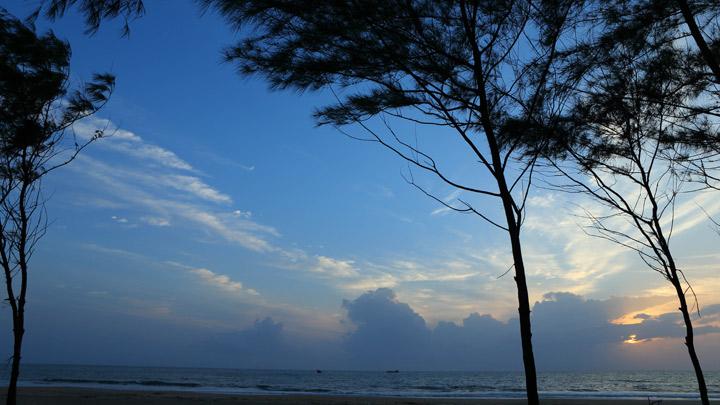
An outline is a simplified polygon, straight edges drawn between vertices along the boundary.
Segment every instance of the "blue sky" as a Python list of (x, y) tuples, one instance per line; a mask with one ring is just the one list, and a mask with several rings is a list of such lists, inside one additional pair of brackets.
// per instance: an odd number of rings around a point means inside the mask
[[(70, 166), (54, 174), (44, 183), (52, 226), (33, 259), (26, 360), (36, 362), (250, 366), (314, 368), (318, 361), (335, 368), (372, 368), (381, 364), (366, 361), (376, 343), (372, 329), (407, 324), (427, 339), (408, 349), (426, 352), (496, 329), (503, 342), (515, 342), (504, 332), (513, 326), (516, 303), (512, 277), (498, 278), (511, 264), (505, 235), (473, 216), (451, 213), (405, 182), (406, 165), (379, 146), (351, 140), (330, 127), (316, 127), (311, 116), (314, 108), (333, 101), (328, 93), (271, 92), (260, 78), (242, 78), (221, 61), (220, 50), (237, 37), (214, 14), (201, 15), (191, 2), (155, 2), (147, 4), (147, 15), (132, 23), (130, 38), (121, 38), (118, 24), (108, 23), (95, 36), (85, 36), (82, 21), (74, 14), (53, 23), (40, 21), (38, 29), (51, 29), (73, 45), (72, 83), (79, 83), (96, 71), (116, 74), (117, 88), (105, 110), (74, 128), (80, 137), (102, 127), (113, 136), (96, 143)], [(617, 359), (616, 367), (686, 367), (675, 318), (673, 292), (631, 253), (582, 233), (578, 207), (595, 208), (590, 203), (546, 190), (533, 190), (524, 237), (531, 298), (546, 324), (557, 324), (594, 349), (579, 345), (580, 352), (596, 354), (583, 365), (544, 360), (547, 367), (611, 368), (607, 358)], [(709, 314), (699, 323), (706, 328), (698, 345), (709, 354), (706, 367), (720, 370), (720, 327), (716, 247), (719, 239), (698, 206), (717, 214), (720, 203), (713, 193), (687, 196), (678, 207), (679, 229), (673, 243)], [(461, 149), (445, 144), (443, 134), (406, 126), (400, 129), (419, 133), (431, 148), (437, 148), (450, 175), (485, 182)], [(231, 345), (214, 360), (203, 351), (224, 339), (254, 345), (273, 345), (266, 357), (245, 356)], [(418, 182), (440, 198), (452, 201), (458, 193), (417, 172)], [(596, 342), (578, 320), (593, 319), (609, 338)], [(9, 1), (8, 10), (24, 18), (33, 2)], [(406, 363), (413, 368), (453, 367), (421, 356), (422, 361)], [(471, 313), (491, 316), (487, 325), (473, 329)], [(648, 341), (632, 346), (622, 341), (643, 330)], [(500, 356), (492, 368), (517, 368), (519, 362), (502, 363)], [(395, 311), (398, 318), (385, 326), (382, 314)], [(570, 308), (589, 308), (574, 318), (567, 313)], [(377, 309), (360, 317), (365, 304)], [(419, 357), (410, 352), (395, 363)], [(547, 354), (559, 349), (548, 343)]]

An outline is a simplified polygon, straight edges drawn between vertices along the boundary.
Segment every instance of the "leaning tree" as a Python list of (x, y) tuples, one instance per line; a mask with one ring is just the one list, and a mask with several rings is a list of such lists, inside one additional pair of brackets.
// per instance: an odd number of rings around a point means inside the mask
[[(501, 144), (499, 130), (512, 115), (531, 112), (542, 105), (548, 79), (553, 73), (557, 42), (572, 11), (572, 1), (558, 1), (540, 5), (527, 1), (483, 1), (375, 0), (338, 2), (334, 1), (206, 0), (204, 6), (218, 12), (244, 37), (225, 51), (226, 60), (236, 64), (241, 75), (262, 75), (275, 89), (326, 90), (335, 97), (336, 102), (318, 109), (314, 115), (319, 123), (333, 126), (353, 137), (380, 144), (407, 162), (411, 169), (429, 174), (470, 197), (448, 202), (434, 196), (416, 183), (412, 170), (407, 177), (409, 182), (452, 210), (475, 214), (508, 234), (516, 283), (522, 348), (528, 400), (534, 405), (538, 403), (535, 363), (532, 346), (529, 296), (521, 244), (521, 230), (536, 157), (518, 154), (520, 142)], [(440, 160), (437, 149), (419, 146), (421, 142), (402, 128), (405, 121), (426, 129), (429, 134), (444, 143), (458, 142), (475, 165), (470, 179), (451, 176), (447, 170), (449, 162)], [(492, 207), (499, 207), (501, 214), (493, 218)]]
[(30, 258), (47, 227), (41, 180), (49, 173), (71, 162), (89, 143), (103, 135), (99, 130), (89, 139), (77, 139), (71, 129), (74, 122), (96, 113), (106, 102), (114, 86), (114, 76), (107, 74), (98, 74), (80, 90), (69, 91), (70, 45), (50, 33), (38, 36), (35, 31), (0, 8), (0, 266), (3, 270), (8, 304), (11, 310), (13, 327), (13, 354), (7, 398), (7, 404), (15, 404), (25, 326), (25, 316)]

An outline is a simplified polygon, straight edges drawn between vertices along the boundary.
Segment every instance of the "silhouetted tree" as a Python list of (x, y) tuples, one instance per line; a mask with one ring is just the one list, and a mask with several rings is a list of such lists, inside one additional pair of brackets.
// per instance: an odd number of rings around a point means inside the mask
[(68, 9), (75, 7), (78, 9), (84, 18), (87, 27), (86, 34), (93, 34), (97, 32), (103, 20), (110, 19), (121, 18), (123, 22), (122, 32), (123, 36), (128, 36), (130, 32), (130, 21), (140, 17), (145, 14), (145, 9), (143, 0), (40, 0), (37, 5), (32, 14), (28, 17), (28, 21), (33, 22), (41, 15), (54, 19), (63, 16)]
[[(259, 74), (267, 79), (273, 88), (307, 90), (330, 89), (338, 102), (320, 109), (314, 114), (319, 124), (333, 125), (352, 137), (381, 144), (419, 170), (430, 173), (457, 190), (484, 200), (496, 200), (503, 209), (499, 220), (466, 199), (449, 202), (432, 195), (416, 183), (411, 170), (405, 179), (451, 210), (476, 214), (496, 227), (508, 233), (515, 275), (527, 393), (530, 404), (538, 404), (535, 364), (532, 347), (528, 291), (520, 238), (527, 196), (536, 159), (532, 157), (516, 161), (519, 144), (499, 144), (498, 130), (513, 112), (531, 110), (538, 106), (555, 56), (555, 45), (570, 9), (569, 1), (557, 1), (547, 7), (538, 7), (528, 1), (483, 1), (375, 0), (342, 2), (297, 0), (289, 1), (260, 0), (256, 1), (208, 0), (202, 4), (222, 14), (232, 26), (244, 34), (244, 39), (226, 50), (226, 60), (236, 63), (242, 75)], [(479, 174), (471, 181), (454, 178), (441, 169), (437, 154), (419, 146), (418, 140), (401, 134), (402, 121), (426, 126), (447, 142), (458, 140), (476, 163)], [(348, 133), (348, 125), (366, 134), (361, 137)], [(486, 176), (493, 186), (487, 187), (476, 179)]]
[(8, 303), (11, 309), (13, 325), (13, 356), (7, 398), (7, 404), (15, 404), (23, 341), (29, 264), (30, 259), (47, 226), (41, 182), (48, 173), (71, 162), (83, 148), (103, 134), (99, 130), (89, 139), (77, 139), (70, 129), (73, 123), (94, 113), (105, 104), (114, 86), (114, 76), (107, 74), (98, 74), (79, 91), (68, 92), (70, 45), (49, 33), (39, 36), (30, 28), (0, 8), (0, 262), (4, 275)]
[(577, 39), (593, 47), (587, 50), (598, 54), (612, 48), (616, 49), (623, 46), (643, 47), (647, 36), (653, 32), (665, 34), (668, 41), (676, 41), (689, 51), (686, 56), (697, 62), (693, 67), (696, 73), (704, 75), (720, 84), (720, 32), (717, 27), (720, 16), (720, 2), (704, 0), (586, 0), (581, 2), (585, 13), (581, 20), (585, 30)]
[[(661, 29), (645, 30), (630, 42), (621, 37), (614, 43), (601, 35), (599, 41), (591, 36), (583, 37), (583, 42), (563, 53), (560, 79), (551, 93), (564, 100), (564, 113), (551, 117), (524, 116), (505, 128), (505, 136), (511, 138), (531, 134), (526, 140), (532, 154), (542, 149), (551, 167), (566, 180), (559, 189), (588, 196), (605, 206), (607, 211), (600, 214), (586, 212), (591, 222), (589, 234), (614, 242), (637, 252), (648, 267), (662, 275), (675, 289), (686, 332), (685, 341), (697, 379), (703, 405), (709, 404), (706, 384), (695, 346), (692, 319), (687, 295), (694, 293), (671, 248), (676, 198), (686, 184), (688, 173), (684, 166), (688, 159), (703, 159), (703, 153), (695, 154), (696, 149), (689, 140), (717, 138), (716, 123), (707, 116), (714, 114), (715, 108), (705, 97), (712, 78), (700, 69), (693, 49), (676, 45), (676, 30)], [(523, 133), (517, 132), (517, 128), (526, 129)]]

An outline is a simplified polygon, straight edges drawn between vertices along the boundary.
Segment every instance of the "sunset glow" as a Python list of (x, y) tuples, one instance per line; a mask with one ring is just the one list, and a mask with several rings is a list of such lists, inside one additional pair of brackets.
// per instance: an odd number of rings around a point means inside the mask
[(638, 339), (636, 334), (630, 334), (627, 339), (623, 341), (623, 343), (630, 344), (637, 344), (642, 343), (648, 341), (648, 339)]

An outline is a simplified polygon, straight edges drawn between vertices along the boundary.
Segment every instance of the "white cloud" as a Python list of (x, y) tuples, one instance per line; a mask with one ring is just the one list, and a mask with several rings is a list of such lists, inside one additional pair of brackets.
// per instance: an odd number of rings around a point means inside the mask
[(118, 223), (125, 224), (129, 222), (127, 218), (116, 216), (112, 216), (111, 219), (116, 222)]
[(190, 270), (190, 272), (198, 276), (207, 283), (226, 291), (238, 293), (244, 292), (250, 295), (259, 295), (259, 293), (252, 289), (245, 288), (241, 282), (232, 280), (228, 275), (218, 274), (205, 268), (198, 268)]
[(316, 264), (311, 269), (311, 271), (333, 277), (345, 278), (357, 275), (357, 270), (353, 267), (354, 261), (346, 260), (340, 260), (325, 256), (316, 256)]
[[(456, 189), (451, 192), (441, 199), (445, 203), (451, 205), (460, 195), (463, 191)], [(437, 215), (444, 215), (449, 213), (453, 210), (446, 206), (442, 206), (437, 208), (430, 213), (434, 216)]]
[(163, 178), (163, 179), (167, 185), (179, 190), (188, 192), (198, 197), (209, 201), (221, 203), (231, 203), (232, 199), (227, 195), (222, 193), (203, 182), (199, 177), (180, 175), (170, 175)]
[(270, 227), (263, 226), (249, 221), (235, 221), (234, 226), (223, 221), (218, 215), (187, 205), (176, 205), (178, 214), (199, 224), (203, 225), (228, 241), (237, 243), (242, 246), (253, 251), (264, 252), (274, 251), (278, 249), (272, 245), (260, 235), (252, 231), (259, 231), (273, 235), (277, 235), (277, 231)]
[(555, 195), (550, 193), (540, 195), (532, 196), (527, 199), (527, 205), (531, 207), (535, 207), (550, 208), (556, 203), (556, 199)]
[(95, 144), (105, 148), (114, 150), (139, 159), (149, 161), (170, 168), (189, 171), (193, 170), (192, 166), (188, 163), (181, 159), (173, 152), (158, 146), (146, 143), (141, 137), (130, 131), (118, 128), (115, 124), (106, 119), (93, 117), (74, 124), (73, 129), (75, 133), (79, 138), (87, 140), (91, 138), (99, 130), (104, 132), (103, 138), (97, 141)]
[(233, 211), (233, 215), (244, 218), (248, 219), (252, 217), (252, 212), (248, 211), (237, 210)]
[[(146, 217), (158, 217), (166, 220), (181, 219), (200, 225), (202, 229), (225, 240), (258, 252), (270, 252), (280, 250), (271, 244), (267, 237), (279, 237), (279, 232), (273, 228), (226, 212), (214, 212), (213, 208), (192, 199), (197, 196), (198, 189), (191, 187), (184, 187), (188, 182), (170, 185), (164, 175), (152, 176), (144, 174), (142, 168), (132, 169), (108, 164), (86, 156), (81, 156), (71, 168), (95, 179), (104, 186), (104, 192), (114, 196), (113, 200), (124, 201), (130, 206), (147, 211)], [(173, 190), (182, 191), (180, 195), (169, 192)]]
[(170, 221), (167, 219), (159, 217), (142, 217), (141, 220), (150, 225), (162, 227), (169, 226), (171, 225)]
[(168, 150), (158, 146), (135, 142), (131, 143), (127, 142), (128, 143), (119, 143), (111, 144), (113, 148), (140, 159), (148, 160), (171, 168), (190, 171), (194, 168), (188, 163), (179, 158), (176, 154)]

